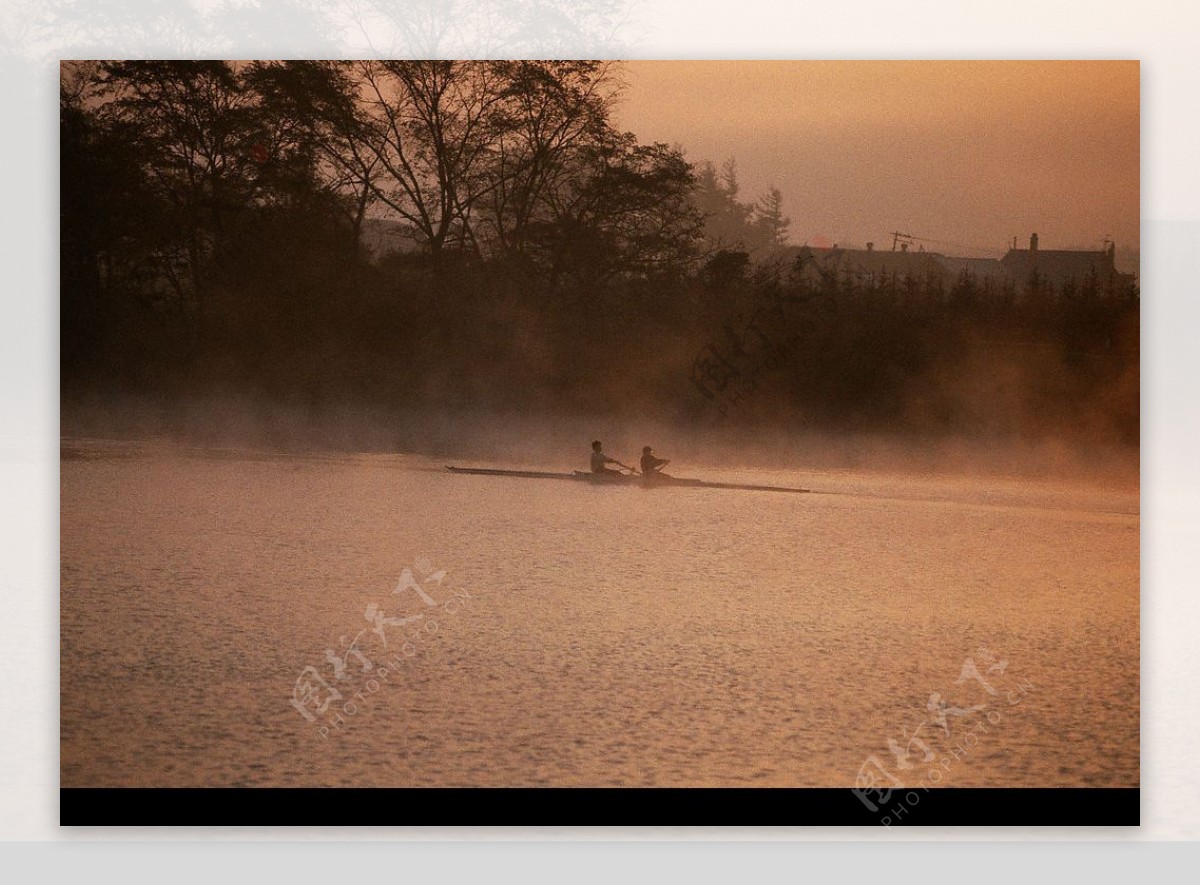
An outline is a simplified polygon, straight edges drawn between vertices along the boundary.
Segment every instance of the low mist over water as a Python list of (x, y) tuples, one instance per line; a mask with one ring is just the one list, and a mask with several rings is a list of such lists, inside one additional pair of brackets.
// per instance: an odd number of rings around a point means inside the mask
[[(967, 740), (971, 748), (939, 773), (942, 785), (1135, 785), (1138, 781), (1138, 498), (1135, 486), (944, 478), (864, 471), (705, 471), (711, 479), (808, 487), (824, 494), (797, 495), (698, 489), (648, 489), (448, 474), (433, 460), (385, 455), (301, 457), (75, 442), (64, 448), (62, 516), (62, 776), (64, 785), (751, 785), (850, 786), (870, 755), (914, 786), (938, 764), (897, 770), (888, 739), (907, 744), (935, 691), (950, 709), (980, 708), (962, 718), (920, 734), (938, 753)], [(311, 722), (291, 703), (297, 683), (310, 665), (343, 697)], [(386, 648), (363, 615), (373, 603), (389, 617), (424, 614), (426, 620), (384, 629)], [(407, 568), (438, 606), (430, 608), (412, 591), (391, 593)], [(974, 679), (954, 684), (972, 655), (997, 695)], [(346, 659), (346, 679), (336, 680), (325, 650)], [(359, 642), (373, 672), (344, 650), (363, 630)]]

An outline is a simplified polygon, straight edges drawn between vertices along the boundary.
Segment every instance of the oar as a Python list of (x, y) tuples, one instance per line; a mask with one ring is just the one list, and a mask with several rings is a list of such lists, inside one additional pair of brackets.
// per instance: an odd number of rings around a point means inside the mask
[(638, 474), (639, 472), (635, 469), (616, 460), (612, 460), (621, 467), (626, 469), (632, 474)]

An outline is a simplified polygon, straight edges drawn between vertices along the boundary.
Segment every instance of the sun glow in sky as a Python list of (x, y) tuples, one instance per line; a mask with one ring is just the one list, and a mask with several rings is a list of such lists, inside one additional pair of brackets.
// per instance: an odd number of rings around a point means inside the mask
[(622, 67), (626, 86), (617, 121), (642, 139), (682, 145), (691, 161), (736, 159), (745, 202), (774, 185), (783, 192), (793, 243), (832, 241), (843, 245), (888, 244), (895, 229), (931, 240), (927, 248), (954, 254), (999, 254), (1017, 238), (1022, 247), (1038, 231), (1043, 248), (1098, 247), (1107, 235), (1121, 247), (1139, 245), (1139, 64), (1135, 61), (937, 61), (933, 62), (635, 61)]

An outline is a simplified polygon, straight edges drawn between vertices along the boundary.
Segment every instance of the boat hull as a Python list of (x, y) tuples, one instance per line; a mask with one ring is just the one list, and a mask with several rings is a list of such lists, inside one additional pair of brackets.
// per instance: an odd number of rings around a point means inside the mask
[(712, 482), (662, 475), (645, 476), (613, 473), (600, 474), (578, 471), (569, 473), (468, 467), (446, 466), (447, 471), (457, 474), (495, 476), (515, 478), (568, 480), (596, 485), (637, 486), (644, 488), (693, 488), (800, 493), (812, 493), (810, 489), (750, 484)]

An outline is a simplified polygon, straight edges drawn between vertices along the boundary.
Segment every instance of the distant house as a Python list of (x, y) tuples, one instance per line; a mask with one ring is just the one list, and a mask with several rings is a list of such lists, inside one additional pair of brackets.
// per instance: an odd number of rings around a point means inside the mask
[(944, 257), (936, 253), (904, 249), (897, 251), (875, 250), (873, 244), (867, 244), (867, 249), (842, 248), (792, 247), (787, 250), (792, 261), (800, 260), (803, 275), (815, 283), (835, 279), (842, 283), (871, 286), (884, 284), (889, 281), (948, 281), (947, 272), (941, 261)]
[(951, 276), (951, 283), (956, 282), (965, 273), (979, 283), (989, 282), (998, 283), (1006, 275), (999, 259), (966, 257), (939, 256), (938, 261)]
[(1038, 235), (1033, 234), (1028, 250), (1010, 249), (1002, 259), (952, 256), (908, 248), (905, 243), (900, 250), (876, 250), (871, 243), (864, 249), (789, 247), (774, 253), (791, 261), (799, 260), (804, 278), (818, 284), (835, 279), (838, 283), (872, 287), (914, 281), (939, 283), (948, 291), (966, 274), (977, 284), (998, 287), (1010, 285), (1019, 291), (1029, 285), (1034, 276), (1044, 286), (1058, 290), (1069, 284), (1082, 288), (1092, 285), (1099, 294), (1127, 293), (1135, 283), (1135, 276), (1118, 271), (1115, 266), (1115, 248), (1111, 243), (1106, 249), (1097, 251), (1063, 250), (1038, 250)]
[(1066, 285), (1082, 287), (1092, 284), (1102, 294), (1117, 294), (1129, 291), (1135, 283), (1134, 275), (1119, 272), (1115, 266), (1115, 244), (1109, 244), (1105, 249), (1097, 251), (1062, 250), (1039, 250), (1038, 236), (1035, 232), (1030, 238), (1029, 249), (1010, 249), (1000, 262), (1005, 277), (1019, 287), (1026, 286), (1035, 278), (1044, 284), (1060, 290)]

